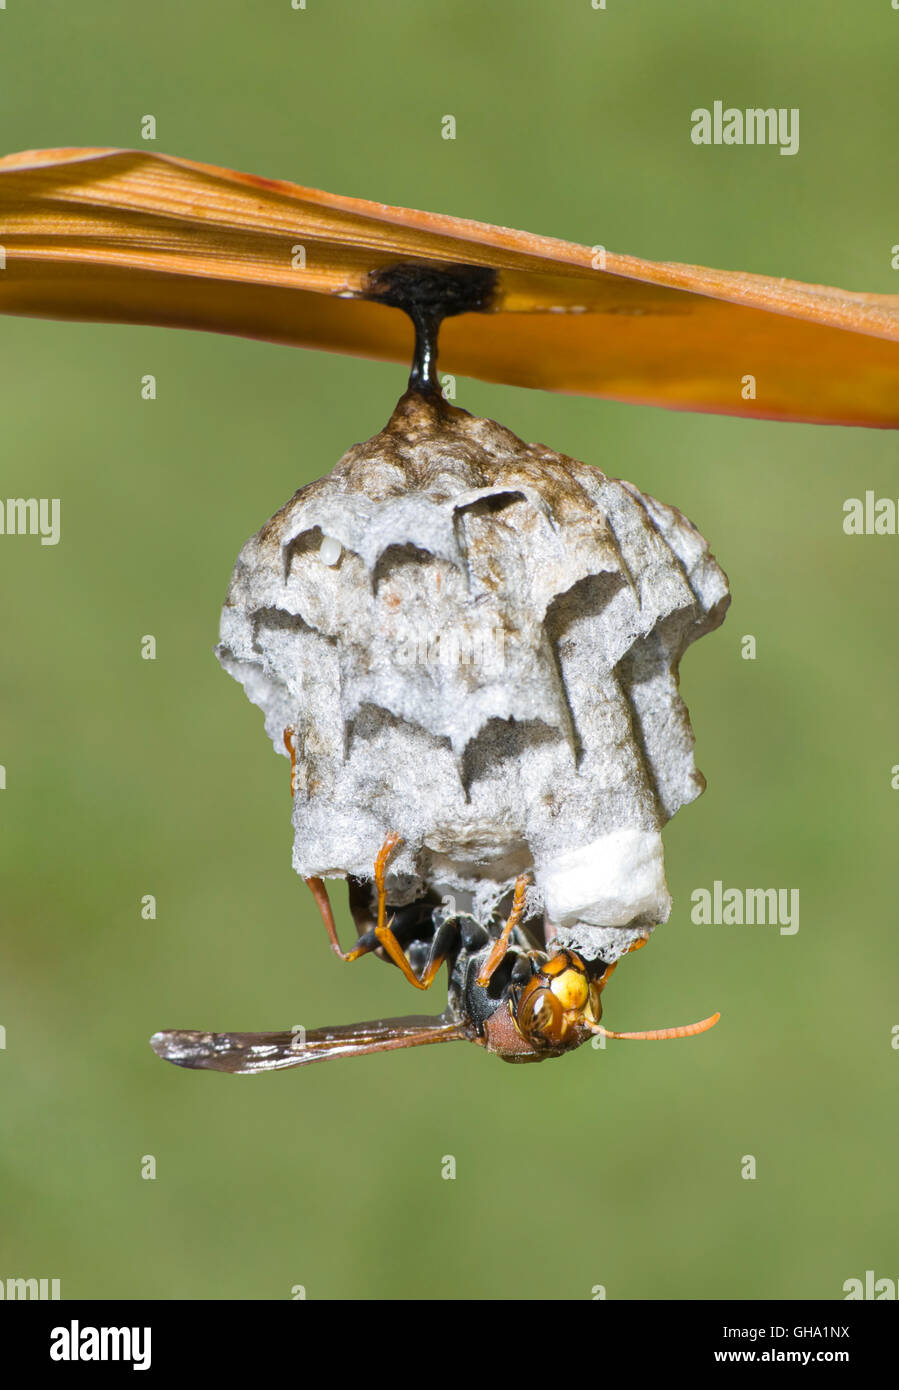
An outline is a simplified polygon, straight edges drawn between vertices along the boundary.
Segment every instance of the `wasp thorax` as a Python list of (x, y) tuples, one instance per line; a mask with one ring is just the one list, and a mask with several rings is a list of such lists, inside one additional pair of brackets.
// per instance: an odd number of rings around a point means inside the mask
[(535, 1048), (561, 1048), (578, 1046), (584, 1039), (585, 1029), (599, 1021), (601, 1010), (598, 987), (591, 981), (585, 963), (573, 952), (565, 950), (545, 961), (522, 991), (513, 1007), (513, 1017), (523, 1038)]

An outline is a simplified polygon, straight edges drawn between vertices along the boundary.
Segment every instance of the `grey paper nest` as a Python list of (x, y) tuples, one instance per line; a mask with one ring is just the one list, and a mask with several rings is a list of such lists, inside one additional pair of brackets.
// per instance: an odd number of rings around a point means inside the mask
[(614, 960), (645, 927), (666, 920), (670, 909), (659, 831), (679, 807), (700, 795), (705, 783), (694, 765), (692, 729), (677, 684), (678, 661), (689, 643), (721, 624), (729, 600), (727, 581), (698, 531), (678, 512), (623, 482), (449, 405), (438, 396), (408, 392), (381, 434), (350, 449), (329, 475), (304, 487), (241, 549), (223, 612), (218, 658), (265, 713), (265, 728), (277, 752), (285, 753), (284, 729), (297, 730), (294, 866), (302, 876), (370, 878), (376, 853), (391, 830), (405, 842), (389, 863), (388, 900), (397, 906), (436, 891), (486, 924), (519, 873), (530, 869), (535, 883), (528, 910), (543, 910), (549, 931), (590, 959)]

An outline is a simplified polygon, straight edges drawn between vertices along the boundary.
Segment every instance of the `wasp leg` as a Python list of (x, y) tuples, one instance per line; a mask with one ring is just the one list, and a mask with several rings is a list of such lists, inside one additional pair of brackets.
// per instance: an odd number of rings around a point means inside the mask
[(439, 953), (431, 957), (421, 977), (416, 976), (405, 954), (388, 926), (385, 933), (380, 939), (380, 943), (393, 961), (401, 970), (405, 977), (412, 985), (421, 990), (429, 989), (446, 959), (446, 953)]
[(500, 935), (493, 946), (476, 981), (479, 986), (487, 987), (494, 973), (506, 955), (511, 934), (518, 925), (523, 913), (528, 880), (526, 874), (517, 878), (514, 891), (513, 902), (510, 915)]
[(647, 944), (648, 937), (640, 937), (635, 939), (619, 959), (607, 966), (603, 973), (597, 981), (597, 985), (600, 992), (604, 989), (612, 973), (613, 973), (623, 956), (643, 947)]
[(386, 896), (384, 882), (386, 864), (392, 852), (402, 841), (400, 836), (392, 831), (387, 837), (378, 854), (375, 862), (374, 875), (378, 901), (377, 922), (374, 931), (375, 939), (390, 959), (401, 971), (410, 984), (421, 990), (429, 989), (446, 957), (445, 953), (437, 954), (431, 958), (421, 978), (417, 977), (406, 955), (392, 930), (393, 918), (386, 922)]
[[(303, 879), (311, 891), (327, 931), (332, 949), (341, 960), (350, 962), (377, 948), (378, 943), (370, 932), (359, 937), (355, 947), (349, 952), (344, 952), (340, 946), (333, 914), (325, 882), (319, 877), (308, 877)], [(296, 729), (289, 725), (284, 731), (284, 743), (290, 756), (291, 764), (291, 795), (295, 795), (296, 759)]]
[(291, 797), (295, 796), (296, 784), (296, 730), (293, 726), (289, 726), (284, 730), (283, 737), (284, 744), (290, 757), (291, 769), (290, 783)]
[(340, 959), (347, 962), (352, 961), (377, 948), (378, 942), (370, 931), (360, 936), (354, 948), (349, 952), (344, 952), (340, 946), (337, 934), (336, 926), (325, 883), (320, 877), (308, 877), (303, 879), (311, 891), (317, 905), (328, 935), (332, 949)]
[(353, 949), (344, 953), (339, 943), (336, 926), (325, 883), (320, 877), (306, 877), (304, 881), (312, 893), (326, 929), (332, 949), (341, 960), (349, 963), (381, 947), (410, 983), (422, 990), (429, 989), (446, 958), (447, 950), (432, 955), (421, 978), (416, 976), (406, 955), (392, 930), (393, 918), (386, 922), (386, 898), (384, 886), (384, 872), (389, 855), (402, 841), (398, 835), (390, 833), (376, 858), (374, 876), (378, 894), (378, 915), (376, 927), (360, 934)]

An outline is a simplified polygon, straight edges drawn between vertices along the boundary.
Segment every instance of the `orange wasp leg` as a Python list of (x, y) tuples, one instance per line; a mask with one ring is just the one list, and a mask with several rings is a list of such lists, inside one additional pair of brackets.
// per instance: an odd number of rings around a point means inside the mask
[[(370, 946), (355, 949), (347, 953), (342, 950), (337, 934), (336, 925), (325, 882), (319, 877), (308, 877), (303, 879), (311, 891), (325, 926), (332, 949), (341, 960), (349, 962), (358, 958), (374, 948)], [(283, 739), (291, 761), (291, 795), (295, 796), (296, 780), (296, 731), (293, 726), (289, 726), (284, 730)]]
[(430, 960), (426, 969), (420, 978), (415, 975), (408, 960), (398, 942), (388, 927), (387, 934), (395, 947), (396, 955), (386, 939), (382, 943), (390, 956), (391, 960), (398, 965), (407, 980), (420, 990), (426, 990), (430, 988), (438, 972), (446, 959), (446, 955), (439, 955)]
[(390, 831), (375, 860), (374, 873), (378, 902), (377, 924), (375, 928), (376, 939), (391, 960), (401, 971), (408, 982), (418, 989), (425, 990), (429, 988), (445, 959), (442, 955), (431, 960), (421, 979), (416, 976), (408, 959), (392, 930), (392, 920), (386, 921), (386, 896), (384, 882), (386, 864), (393, 850), (402, 843), (401, 836)]
[(517, 877), (510, 915), (500, 935), (494, 944), (476, 981), (479, 986), (487, 987), (494, 973), (506, 955), (511, 934), (520, 922), (524, 909), (528, 880), (526, 875)]
[(349, 952), (344, 952), (340, 946), (337, 934), (336, 925), (329, 899), (325, 881), (318, 877), (306, 877), (304, 881), (312, 893), (329, 937), (331, 946), (336, 955), (343, 961), (350, 962), (369, 952), (374, 946), (357, 947)]
[(381, 946), (390, 959), (402, 972), (406, 979), (418, 989), (429, 989), (446, 958), (444, 953), (430, 960), (421, 980), (416, 976), (403, 950), (391, 929), (391, 922), (386, 921), (386, 898), (384, 886), (385, 868), (390, 855), (402, 841), (398, 835), (392, 832), (387, 837), (376, 858), (374, 876), (378, 894), (378, 918), (374, 933), (377, 942), (358, 946), (345, 953), (340, 946), (333, 914), (325, 883), (320, 877), (310, 877), (303, 879), (312, 893), (326, 929), (332, 949), (341, 960), (351, 962)]

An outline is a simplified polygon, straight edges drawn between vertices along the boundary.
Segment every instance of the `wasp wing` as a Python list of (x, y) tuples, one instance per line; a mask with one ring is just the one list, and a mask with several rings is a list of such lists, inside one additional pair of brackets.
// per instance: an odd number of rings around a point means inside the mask
[(165, 1030), (153, 1035), (149, 1043), (159, 1057), (186, 1068), (216, 1070), (236, 1074), (249, 1074), (293, 1067), (331, 1058), (352, 1056), (470, 1038), (466, 1027), (445, 1015), (433, 1016), (412, 1016), (316, 1029), (266, 1033), (217, 1033), (183, 1030)]

